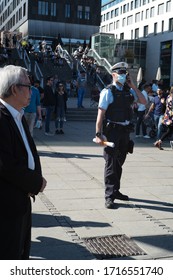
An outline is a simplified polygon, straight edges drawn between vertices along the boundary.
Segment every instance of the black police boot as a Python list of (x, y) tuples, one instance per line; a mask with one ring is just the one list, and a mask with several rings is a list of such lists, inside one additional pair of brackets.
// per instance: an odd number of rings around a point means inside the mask
[(114, 199), (116, 199), (128, 201), (129, 199), (130, 198), (126, 195), (123, 195), (120, 191), (116, 191), (115, 196), (114, 194)]
[(105, 207), (108, 209), (113, 209), (114, 208), (114, 204), (112, 200), (112, 199), (109, 198), (105, 200)]

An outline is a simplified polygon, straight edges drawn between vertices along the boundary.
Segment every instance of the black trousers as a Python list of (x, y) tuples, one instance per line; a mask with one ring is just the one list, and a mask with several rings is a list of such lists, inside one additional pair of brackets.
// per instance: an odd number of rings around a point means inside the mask
[(31, 203), (29, 197), (28, 200), (27, 211), (24, 215), (20, 215), (14, 216), (13, 214), (10, 216), (5, 216), (5, 212), (4, 215), (1, 219), (0, 240), (0, 260), (25, 260), (29, 259), (30, 248), (31, 240)]
[(127, 155), (129, 142), (130, 139), (129, 134), (130, 134), (127, 128), (119, 125), (115, 126), (115, 128), (111, 128), (106, 134), (107, 138), (108, 141), (116, 143), (114, 148), (106, 147), (104, 149), (105, 168), (104, 172), (105, 192), (105, 199), (109, 198), (113, 200), (115, 197), (116, 191), (120, 189), (120, 183), (122, 172), (122, 166), (124, 163)]

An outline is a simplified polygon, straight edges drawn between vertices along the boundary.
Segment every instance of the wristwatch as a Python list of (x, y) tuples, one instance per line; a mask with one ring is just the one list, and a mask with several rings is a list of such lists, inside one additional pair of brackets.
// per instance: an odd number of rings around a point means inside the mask
[(99, 137), (103, 134), (101, 132), (97, 132), (95, 136), (98, 137)]

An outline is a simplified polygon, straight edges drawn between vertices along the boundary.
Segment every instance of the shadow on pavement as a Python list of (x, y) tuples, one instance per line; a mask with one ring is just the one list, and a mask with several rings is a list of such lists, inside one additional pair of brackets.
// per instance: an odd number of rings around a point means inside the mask
[(88, 154), (84, 154), (70, 153), (66, 153), (62, 152), (64, 153), (53, 152), (39, 151), (39, 156), (44, 157), (59, 158), (79, 158), (83, 159), (98, 158), (103, 158), (103, 156), (102, 155)]
[(54, 216), (50, 214), (50, 215), (34, 213), (32, 215), (32, 227), (36, 228), (39, 227), (45, 228), (52, 227), (57, 227), (62, 225), (63, 222), (63, 226), (66, 222), (66, 227), (70, 227), (69, 228), (72, 226), (79, 227), (108, 227), (112, 226), (108, 223), (105, 223), (89, 221), (77, 221), (71, 220), (71, 218), (67, 216), (61, 215)]
[[(159, 211), (172, 212), (173, 212), (173, 204), (171, 203), (159, 201), (151, 200), (141, 199), (131, 198), (130, 196), (130, 201), (135, 203), (136, 202), (137, 202), (136, 206), (142, 209), (151, 209)], [(142, 203), (144, 204), (141, 204)], [(149, 205), (150, 204), (152, 205)], [(159, 206), (156, 206), (157, 205)]]

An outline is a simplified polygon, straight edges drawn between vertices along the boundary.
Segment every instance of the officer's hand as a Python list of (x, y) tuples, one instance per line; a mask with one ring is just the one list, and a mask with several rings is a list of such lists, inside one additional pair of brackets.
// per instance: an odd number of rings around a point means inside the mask
[(131, 89), (134, 85), (134, 84), (129, 74), (128, 74), (126, 78), (126, 82)]
[(106, 136), (102, 135), (99, 137), (96, 136), (96, 143), (100, 145), (103, 145), (104, 147), (104, 143), (102, 142), (106, 141), (107, 141), (107, 140)]

